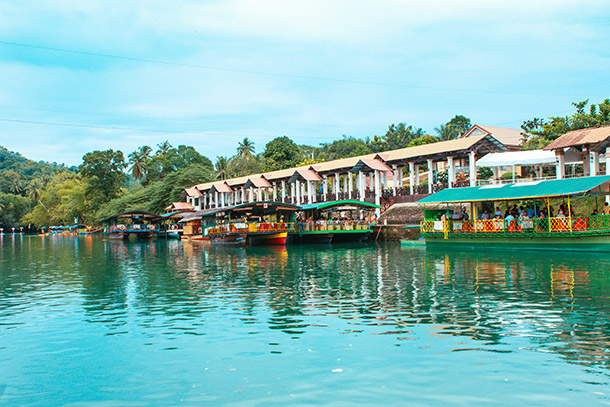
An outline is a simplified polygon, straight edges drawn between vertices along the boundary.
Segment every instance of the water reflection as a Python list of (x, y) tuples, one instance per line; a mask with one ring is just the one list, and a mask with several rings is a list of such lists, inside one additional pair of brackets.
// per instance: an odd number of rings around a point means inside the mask
[(269, 330), (296, 338), (303, 338), (313, 329), (326, 329), (326, 335), (387, 335), (400, 344), (427, 335), (433, 338), (456, 337), (476, 341), (478, 346), (455, 346), (452, 351), (513, 352), (522, 338), (530, 350), (556, 353), (572, 363), (608, 368), (610, 297), (610, 259), (602, 255), (546, 254), (544, 258), (535, 253), (439, 251), (401, 248), (396, 245), (249, 247), (212, 246), (171, 241), (137, 242), (104, 242), (89, 238), (18, 238), (3, 239), (0, 254), (0, 323), (16, 325), (18, 318), (10, 318), (35, 306), (71, 308), (77, 298), (86, 322), (104, 326), (108, 335), (119, 335), (136, 331), (148, 336), (218, 335), (219, 319), (242, 334), (259, 335)]

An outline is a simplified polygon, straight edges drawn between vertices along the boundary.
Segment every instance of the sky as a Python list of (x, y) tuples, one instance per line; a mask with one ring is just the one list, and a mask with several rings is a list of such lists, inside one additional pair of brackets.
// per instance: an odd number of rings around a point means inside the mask
[(284, 134), (299, 144), (317, 145), (348, 136), (363, 138), (385, 134), (389, 125), (404, 122), (435, 136), (435, 129), (459, 114), (470, 118), (473, 124), (518, 128), (524, 120), (573, 114), (571, 103), (587, 99), (596, 104), (610, 97), (610, 2), (593, 0), (585, 3), (557, 0), (496, 2), (492, 1), (323, 0), (125, 1), (39, 0), (35, 2), (0, 1), (0, 145), (33, 159), (78, 166), (86, 152), (113, 148), (127, 155), (143, 144), (155, 147), (166, 139), (174, 146), (191, 145), (208, 158), (234, 155), (238, 143), (247, 137), (254, 142), (258, 154), (269, 141)]

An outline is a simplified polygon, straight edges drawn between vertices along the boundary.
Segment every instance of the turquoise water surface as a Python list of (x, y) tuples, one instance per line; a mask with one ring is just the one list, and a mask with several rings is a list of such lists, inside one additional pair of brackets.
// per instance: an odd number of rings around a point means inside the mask
[(489, 405), (610, 405), (610, 259), (609, 255), (488, 251), (435, 251), (392, 244), (323, 247), (305, 246), (235, 248), (207, 246), (160, 240), (147, 243), (108, 242), (95, 238), (27, 237), (0, 236), (0, 406), (276, 406)]

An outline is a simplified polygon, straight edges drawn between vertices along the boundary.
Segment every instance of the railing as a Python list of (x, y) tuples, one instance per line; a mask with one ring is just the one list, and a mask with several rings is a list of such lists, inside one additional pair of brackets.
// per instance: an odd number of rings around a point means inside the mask
[(152, 224), (148, 225), (140, 224), (121, 224), (117, 225), (109, 226), (104, 227), (104, 233), (119, 232), (117, 231), (128, 232), (138, 232), (155, 231), (159, 230), (159, 227)]
[(294, 230), (298, 232), (327, 231), (341, 231), (362, 230), (366, 230), (370, 229), (370, 223), (363, 221), (342, 221), (338, 222), (332, 221), (328, 222), (324, 221), (313, 221), (311, 222), (301, 222), (295, 223)]
[(236, 222), (234, 223), (226, 223), (215, 226), (207, 230), (207, 234), (212, 235), (219, 234), (236, 233), (259, 232), (278, 232), (294, 230), (294, 223), (274, 222)]
[(572, 217), (533, 218), (509, 220), (500, 219), (478, 220), (421, 221), (420, 229), (423, 234), (442, 235), (447, 238), (467, 235), (471, 237), (478, 235), (484, 236), (505, 235), (525, 235), (540, 234), (544, 235), (575, 234), (591, 234), (610, 233), (610, 215), (596, 215), (594, 216)]

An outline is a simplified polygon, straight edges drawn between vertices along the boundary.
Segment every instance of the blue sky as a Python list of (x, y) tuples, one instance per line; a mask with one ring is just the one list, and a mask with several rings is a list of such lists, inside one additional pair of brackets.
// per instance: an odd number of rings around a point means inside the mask
[(588, 1), (584, 7), (573, 1), (445, 1), (349, 0), (109, 1), (40, 1), (32, 2), (0, 1), (0, 144), (33, 159), (79, 165), (83, 154), (94, 149), (120, 149), (126, 155), (145, 143), (154, 147), (161, 142), (191, 145), (214, 161), (217, 156), (234, 154), (238, 142), (247, 137), (254, 141), (258, 153), (273, 138), (286, 135), (300, 144), (318, 145), (348, 135), (361, 138), (384, 134), (391, 123), (405, 122), (435, 135), (434, 129), (460, 113), (478, 124), (518, 128), (525, 119), (572, 114), (571, 102), (588, 99), (595, 104), (610, 96), (610, 2)]

